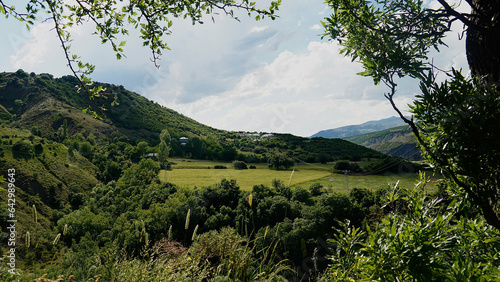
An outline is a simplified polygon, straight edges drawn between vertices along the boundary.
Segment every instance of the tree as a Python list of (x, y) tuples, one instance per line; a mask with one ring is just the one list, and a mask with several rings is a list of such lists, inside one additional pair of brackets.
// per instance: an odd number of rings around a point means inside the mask
[(171, 138), (169, 133), (167, 129), (164, 129), (160, 134), (160, 141), (161, 139), (159, 146), (158, 159), (160, 162), (162, 164), (166, 162), (170, 152), (170, 144)]
[[(443, 171), (448, 180), (460, 188), (451, 193), (469, 197), (481, 210), (487, 222), (500, 230), (500, 142), (500, 132), (493, 126), (500, 119), (500, 100), (499, 96), (500, 74), (500, 39), (498, 35), (500, 31), (500, 1), (474, 0), (465, 1), (471, 6), (471, 13), (457, 12), (457, 6), (451, 5), (445, 0), (436, 0), (442, 6), (436, 9), (424, 6), (423, 1), (406, 1), (384, 0), (369, 1), (341, 0), (327, 0), (328, 5), (333, 9), (333, 14), (323, 22), (325, 29), (324, 37), (335, 39), (342, 45), (341, 53), (361, 62), (365, 68), (361, 75), (371, 76), (376, 84), (383, 82), (391, 89), (385, 96), (402, 119), (409, 124), (417, 139), (421, 149), (429, 162)], [(443, 39), (451, 30), (451, 25), (457, 21), (463, 24), (466, 37), (466, 55), (473, 78), (465, 78), (457, 70), (445, 71), (449, 78), (441, 83), (436, 83), (436, 71), (440, 70), (428, 59), (428, 53), (433, 48), (437, 50), (444, 45)], [(393, 99), (397, 89), (396, 77), (409, 76), (419, 80), (422, 93), (411, 107), (413, 118), (406, 118), (396, 106)]]
[(248, 168), (247, 164), (243, 161), (239, 161), (237, 160), (233, 162), (233, 167), (238, 170), (247, 169), (248, 169)]
[(286, 170), (293, 167), (295, 163), (294, 160), (283, 154), (274, 153), (269, 157), (268, 161), (268, 165), (270, 168), (274, 168), (278, 170), (282, 168)]
[(159, 145), (158, 159), (161, 164), (163, 164), (166, 162), (170, 152), (170, 148), (166, 143), (166, 142), (162, 140)]
[(272, 1), (267, 9), (260, 9), (256, 7), (255, 3), (248, 0), (216, 0), (212, 1), (194, 0), (181, 1), (169, 0), (133, 0), (125, 2), (114, 0), (95, 1), (79, 0), (69, 2), (61, 0), (29, 0), (21, 5), (26, 9), (16, 7), (17, 1), (0, 0), (0, 13), (9, 16), (26, 23), (28, 30), (38, 20), (51, 21), (54, 25), (54, 29), (61, 43), (70, 70), (78, 80), (81, 88), (89, 97), (97, 111), (88, 108), (95, 115), (99, 112), (102, 116), (102, 109), (93, 98), (100, 95), (104, 95), (105, 88), (101, 86), (91, 88), (90, 74), (94, 71), (95, 66), (82, 61), (79, 56), (71, 53), (71, 35), (70, 28), (75, 25), (93, 24), (95, 28), (94, 34), (99, 36), (103, 44), (109, 44), (116, 55), (117, 59), (124, 57), (124, 51), (125, 41), (118, 42), (118, 35), (128, 35), (131, 28), (140, 29), (140, 38), (145, 46), (151, 50), (153, 63), (158, 67), (158, 62), (163, 50), (169, 49), (167, 43), (163, 41), (165, 35), (171, 34), (173, 22), (171, 18), (190, 18), (193, 24), (203, 24), (203, 14), (213, 15), (221, 12), (233, 18), (238, 19), (234, 14), (234, 9), (240, 9), (246, 11), (249, 15), (256, 14), (255, 19), (259, 20), (265, 17), (276, 18), (275, 12), (279, 7), (281, 0)]
[(163, 129), (165, 130), (162, 130), (159, 137), (160, 139), (160, 141), (164, 141), (167, 145), (169, 145), (171, 140), (171, 137), (168, 130), (167, 129)]

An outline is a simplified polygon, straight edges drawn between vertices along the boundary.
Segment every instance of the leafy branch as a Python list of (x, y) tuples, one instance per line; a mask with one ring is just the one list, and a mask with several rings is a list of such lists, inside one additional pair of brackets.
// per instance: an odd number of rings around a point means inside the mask
[[(160, 67), (159, 62), (163, 50), (171, 50), (163, 39), (164, 35), (170, 35), (173, 22), (169, 17), (176, 17), (191, 18), (193, 24), (203, 24), (202, 18), (204, 14), (216, 14), (219, 10), (239, 21), (232, 9), (242, 9), (248, 12), (249, 17), (252, 13), (256, 14), (256, 20), (266, 17), (275, 19), (281, 0), (272, 1), (268, 9), (260, 9), (256, 7), (256, 3), (248, 0), (235, 1), (231, 0), (133, 0), (126, 2), (115, 0), (104, 0), (100, 1), (86, 0), (65, 1), (61, 0), (29, 0), (24, 11), (12, 5), (8, 5), (6, 0), (0, 0), (0, 12), (7, 17), (11, 16), (26, 23), (28, 29), (38, 20), (37, 16), (41, 14), (49, 14), (47, 19), (53, 22), (69, 68), (80, 84), (79, 89), (85, 92), (101, 117), (105, 109), (95, 102), (96, 97), (107, 96), (112, 94), (105, 94), (102, 87), (91, 87), (93, 84), (90, 76), (95, 69), (94, 65), (82, 62), (79, 56), (70, 53), (71, 44), (71, 27), (91, 23), (95, 25), (94, 35), (99, 35), (102, 44), (110, 44), (117, 58), (120, 59), (125, 56), (124, 51), (125, 41), (118, 42), (117, 35), (129, 35), (128, 28), (139, 29), (143, 45), (148, 47), (151, 51), (152, 56), (151, 60), (156, 67)], [(98, 117), (90, 105), (87, 111)]]

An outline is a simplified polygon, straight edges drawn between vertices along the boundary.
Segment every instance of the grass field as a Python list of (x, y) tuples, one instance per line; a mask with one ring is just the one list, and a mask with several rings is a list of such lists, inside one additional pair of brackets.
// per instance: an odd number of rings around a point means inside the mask
[[(242, 190), (250, 191), (254, 185), (263, 184), (271, 187), (272, 179), (278, 179), (284, 182), (286, 185), (308, 187), (314, 183), (321, 183), (328, 191), (348, 191), (355, 187), (373, 189), (389, 185), (393, 185), (399, 181), (399, 186), (409, 187), (413, 187), (418, 179), (418, 174), (403, 174), (371, 175), (348, 175), (346, 184), (346, 176), (341, 174), (336, 174), (332, 173), (332, 164), (297, 164), (294, 171), (279, 171), (268, 169), (266, 164), (256, 164), (257, 169), (237, 170), (233, 168), (231, 163), (191, 160), (173, 160), (172, 170), (167, 171), (165, 176), (165, 170), (160, 171), (160, 179), (184, 187), (203, 187), (218, 183), (223, 179), (235, 179)], [(436, 190), (435, 181), (439, 178), (433, 177), (431, 183), (426, 187), (431, 191)], [(228, 169), (213, 169), (214, 165), (224, 165)]]

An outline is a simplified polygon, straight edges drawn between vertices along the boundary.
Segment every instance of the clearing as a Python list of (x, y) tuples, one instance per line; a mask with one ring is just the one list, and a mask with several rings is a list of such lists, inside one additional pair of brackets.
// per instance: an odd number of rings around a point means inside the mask
[[(162, 181), (166, 181), (184, 187), (196, 187), (200, 188), (218, 183), (223, 179), (235, 179), (242, 190), (251, 191), (254, 185), (264, 184), (269, 187), (274, 179), (282, 180), (286, 184), (295, 187), (299, 186), (307, 188), (314, 183), (320, 183), (329, 191), (337, 191), (346, 192), (355, 187), (360, 188), (374, 189), (396, 184), (399, 180), (399, 185), (410, 188), (418, 181), (418, 173), (374, 175), (347, 175), (332, 173), (333, 164), (296, 164), (294, 170), (272, 170), (267, 167), (267, 164), (247, 164), (256, 166), (256, 169), (237, 170), (233, 168), (232, 163), (228, 163), (198, 160), (174, 159), (172, 166), (172, 170), (167, 171), (161, 170), (159, 176)], [(437, 191), (436, 182), (440, 177), (432, 177), (430, 182), (427, 187), (429, 191)], [(227, 169), (214, 169), (214, 165), (222, 165), (227, 167)]]

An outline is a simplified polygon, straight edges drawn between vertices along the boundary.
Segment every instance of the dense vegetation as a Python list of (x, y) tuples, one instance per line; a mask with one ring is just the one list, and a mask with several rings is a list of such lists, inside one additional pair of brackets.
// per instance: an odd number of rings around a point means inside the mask
[[(183, 188), (158, 181), (159, 163), (143, 156), (150, 149), (145, 141), (133, 146), (115, 133), (112, 142), (80, 134), (66, 137), (61, 143), (34, 135), (39, 133), (36, 129), (29, 131), (10, 128), (4, 124), (2, 128), (2, 150), (4, 158), (1, 170), (16, 166), (18, 228), (18, 268), (23, 269), (26, 277), (34, 278), (45, 274), (52, 279), (60, 275), (74, 275), (79, 280), (101, 275), (106, 279), (119, 281), (128, 265), (153, 273), (156, 268), (167, 269), (173, 273), (165, 279), (187, 276), (205, 277), (227, 276), (244, 280), (271, 277), (275, 274), (289, 278), (309, 275), (326, 267), (326, 260), (315, 267), (301, 265), (305, 259), (313, 257), (314, 249), (331, 237), (331, 226), (336, 226), (336, 220), (348, 219), (359, 225), (379, 217), (381, 191), (376, 193), (363, 189), (354, 189), (351, 195), (326, 193), (320, 185), (292, 189), (279, 180), (274, 181), (272, 187), (255, 186), (251, 192), (242, 192), (235, 181), (224, 180), (217, 184), (199, 189)], [(2, 194), (2, 227), (6, 227), (7, 212), (6, 195)], [(147, 261), (159, 256), (163, 262), (149, 269)], [(173, 269), (173, 264), (189, 265), (189, 261), (199, 262), (187, 269)], [(238, 265), (230, 266), (242, 252), (247, 254)], [(84, 177), (84, 169), (93, 173)], [(329, 252), (323, 246), (322, 256)], [(240, 168), (245, 162), (235, 161)]]
[[(342, 53), (363, 64), (365, 75), (390, 87), (386, 97), (403, 120), (410, 125), (428, 162), (442, 171), (446, 179), (438, 195), (427, 195), (424, 178), (411, 190), (394, 188), (390, 191), (353, 189), (349, 195), (325, 193), (317, 186), (291, 189), (279, 181), (274, 181), (272, 187), (256, 186), (251, 192), (242, 192), (234, 181), (223, 180), (219, 184), (198, 189), (188, 189), (160, 183), (156, 178), (160, 165), (143, 154), (156, 147), (160, 130), (168, 129), (174, 138), (188, 134), (192, 145), (172, 145), (172, 153), (192, 157), (267, 161), (277, 169), (286, 168), (291, 157), (324, 162), (341, 159), (355, 160), (374, 156), (344, 147), (341, 151), (322, 140), (301, 140), (284, 135), (260, 141), (256, 145), (240, 140), (235, 133), (217, 132), (188, 120), (170, 124), (159, 116), (167, 113), (149, 106), (147, 102), (124, 93), (122, 104), (131, 106), (146, 116), (124, 117), (125, 111), (116, 111), (114, 119), (100, 124), (74, 112), (79, 101), (53, 96), (57, 93), (73, 93), (68, 86), (58, 89), (51, 75), (18, 73), (2, 75), (0, 117), (10, 122), (9, 127), (2, 127), (2, 172), (15, 167), (20, 186), (17, 195), (20, 241), (16, 251), (26, 280), (41, 275), (82, 280), (93, 276), (96, 280), (135, 281), (166, 280), (281, 280), (288, 278), (334, 281), (498, 281), (500, 276), (499, 132), (496, 127), (500, 115), (498, 21), (499, 1), (470, 0), (471, 12), (461, 12), (444, 0), (439, 0), (439, 5), (430, 7), (422, 1), (378, 1), (326, 0), (333, 12), (324, 22), (325, 36), (339, 41)], [(82, 75), (74, 72), (81, 86), (93, 97), (104, 90), (98, 84), (93, 93), (86, 87), (92, 66), (69, 54), (70, 33), (67, 28), (75, 23), (94, 22), (103, 42), (110, 42), (118, 58), (122, 56), (124, 42), (115, 42), (116, 34), (129, 32), (121, 26), (125, 16), (132, 24), (145, 17), (148, 23), (139, 25), (142, 38), (151, 49), (154, 63), (166, 45), (162, 40), (172, 23), (167, 16), (183, 16), (200, 23), (202, 13), (212, 13), (220, 8), (233, 17), (232, 8), (241, 7), (251, 14), (273, 17), (280, 2), (273, 2), (267, 11), (254, 8), (255, 3), (244, 0), (240, 3), (229, 1), (220, 7), (217, 1), (204, 4), (194, 0), (172, 7), (170, 1), (134, 2), (124, 7), (112, 0), (108, 5), (71, 6), (51, 1), (30, 1), (24, 13), (0, 0), (0, 12), (33, 26), (39, 12), (50, 14), (69, 64), (78, 63)], [(441, 84), (436, 82), (436, 71), (443, 71), (428, 59), (429, 49), (441, 49), (453, 22), (461, 22), (466, 39), (466, 53), (472, 78), (465, 77), (458, 71), (450, 70)], [(420, 80), (421, 92), (412, 106), (415, 119), (405, 117), (393, 102), (398, 79), (406, 75)], [(3, 232), (9, 212), (3, 192), (1, 217)], [(339, 162), (337, 168), (357, 169), (351, 162)], [(2, 269), (2, 280), (19, 279), (10, 275)], [(14, 175), (11, 171), (7, 181), (12, 184)], [(317, 235), (329, 238), (330, 246)], [(166, 143), (158, 153), (165, 154)], [(18, 125), (32, 130), (14, 129)], [(58, 82), (72, 81), (67, 77)], [(4, 242), (9, 235), (2, 233)], [(326, 271), (316, 275), (327, 265)]]
[[(442, 188), (437, 195), (426, 195), (420, 184), (412, 191), (383, 188), (371, 189), (352, 188), (348, 193), (328, 192), (318, 183), (303, 187), (290, 187), (280, 180), (274, 180), (271, 186), (257, 185), (248, 191), (241, 190), (236, 181), (225, 179), (216, 184), (199, 187), (182, 187), (159, 181), (158, 174), (167, 155), (227, 161), (237, 169), (252, 168), (251, 163), (262, 162), (277, 170), (290, 169), (298, 161), (336, 162), (332, 169), (362, 173), (398, 172), (420, 168), (399, 158), (388, 158), (376, 152), (339, 139), (303, 138), (286, 134), (250, 135), (214, 130), (177, 115), (179, 123), (155, 125), (164, 110), (143, 98), (144, 107), (159, 108), (158, 113), (151, 111), (150, 118), (128, 119), (131, 124), (115, 122), (109, 113), (107, 123), (83, 115), (70, 90), (71, 78), (55, 79), (47, 75), (28, 74), (19, 71), (15, 74), (2, 74), (0, 98), (5, 110), (0, 127), (0, 171), (16, 168), (17, 269), (21, 276), (9, 276), (5, 263), (0, 266), (4, 280), (32, 280), (39, 277), (84, 280), (91, 278), (109, 281), (149, 281), (154, 277), (165, 281), (214, 280), (336, 280), (368, 278), (424, 280), (438, 274), (439, 278), (492, 279), (498, 278), (498, 231), (486, 225), (480, 214), (466, 202), (455, 197), (456, 190)], [(6, 192), (0, 194), (1, 241), (5, 243), (9, 235), (5, 232), (9, 215)], [(471, 242), (473, 247), (468, 253), (461, 242)], [(139, 135), (132, 133), (138, 124), (144, 127)], [(133, 98), (121, 105), (138, 105)], [(425, 269), (423, 276), (416, 276), (416, 269)], [(189, 137), (182, 143), (176, 138), (180, 135)], [(1, 256), (9, 252), (2, 243)], [(433, 234), (437, 229), (445, 233), (440, 237)], [(384, 268), (398, 269), (397, 275)], [(36, 86), (37, 81), (45, 81), (43, 87)], [(358, 164), (359, 159), (364, 161), (363, 171)], [(432, 263), (422, 259), (422, 255), (432, 259)], [(448, 266), (449, 272), (440, 271)]]

